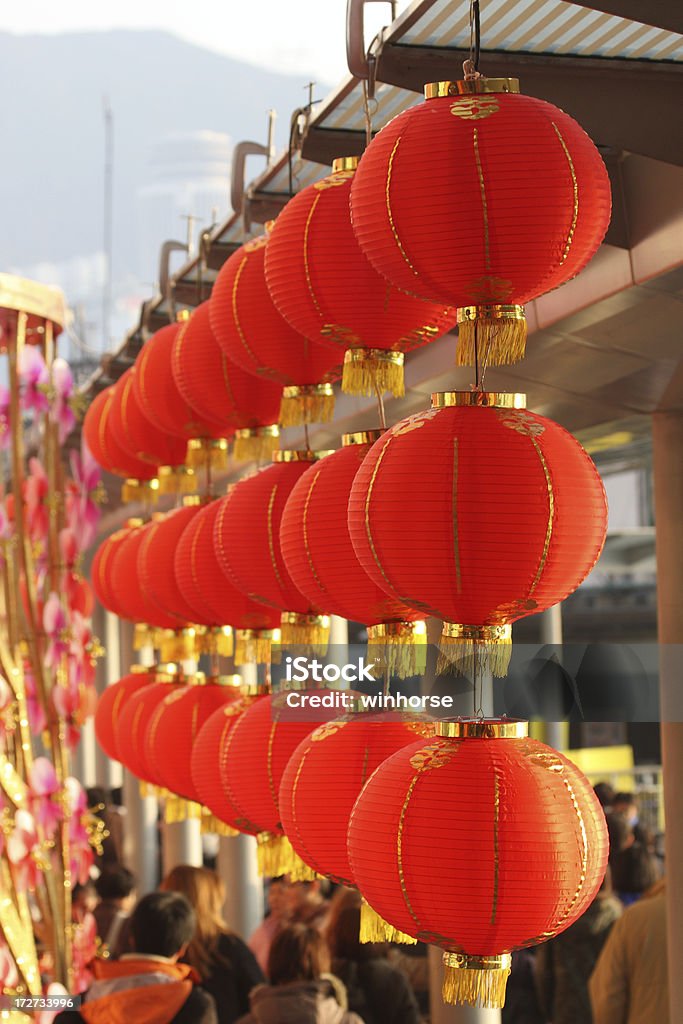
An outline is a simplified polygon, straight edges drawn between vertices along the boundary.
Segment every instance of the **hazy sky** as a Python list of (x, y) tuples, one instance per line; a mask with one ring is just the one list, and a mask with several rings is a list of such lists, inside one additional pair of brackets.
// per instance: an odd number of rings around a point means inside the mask
[[(54, 33), (115, 28), (164, 29), (204, 47), (280, 71), (311, 74), (318, 80), (334, 84), (346, 74), (345, 39), (346, 0), (191, 0), (119, 0), (115, 3), (99, 3), (92, 0), (23, 0), (20, 4), (3, 4), (0, 10), (0, 30), (24, 33)], [(370, 40), (379, 27), (391, 21), (389, 3), (369, 3), (366, 9), (366, 40)], [(408, 0), (399, 0), (398, 12), (408, 7)]]

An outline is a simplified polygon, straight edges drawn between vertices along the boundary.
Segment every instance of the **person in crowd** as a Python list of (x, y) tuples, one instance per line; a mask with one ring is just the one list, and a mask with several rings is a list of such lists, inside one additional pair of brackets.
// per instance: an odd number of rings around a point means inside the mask
[(538, 947), (536, 954), (535, 972), (539, 1001), (546, 1020), (556, 1024), (591, 1024), (592, 1020), (588, 990), (588, 983), (596, 962), (612, 928), (622, 913), (621, 902), (614, 896), (609, 866), (603, 883), (596, 897), (582, 916), (564, 932)]
[(639, 823), (639, 810), (636, 798), (633, 793), (627, 792), (619, 792), (614, 795), (611, 806), (612, 813), (623, 815), (632, 829)]
[(290, 924), (282, 928), (275, 937), (270, 950), (267, 973), (271, 984), (257, 986), (250, 995), (250, 1013), (240, 1019), (239, 1024), (364, 1024), (362, 1018), (347, 1009), (346, 991), (341, 981), (329, 973), (330, 957), (325, 939), (316, 928), (302, 924)]
[(388, 946), (383, 944), (361, 943), (359, 937), (361, 909), (360, 896), (356, 890), (339, 890), (333, 898), (325, 932), (332, 960), (332, 971), (345, 985), (348, 996), (348, 1008), (359, 1015), (368, 1024), (419, 1024), (420, 1016), (415, 996), (404, 974), (387, 960)]
[(249, 994), (253, 987), (263, 982), (264, 976), (253, 954), (240, 937), (229, 930), (222, 916), (222, 910), (226, 896), (225, 886), (219, 876), (209, 868), (183, 865), (174, 868), (161, 883), (161, 890), (182, 893), (194, 909), (197, 919), (197, 928), (183, 958), (200, 976), (202, 985), (215, 999), (219, 1024), (232, 1024), (249, 1009)]
[(109, 864), (123, 863), (124, 857), (123, 844), (124, 840), (123, 829), (123, 819), (119, 811), (108, 798), (106, 790), (102, 787), (91, 787), (86, 790), (89, 811), (100, 819), (104, 826), (105, 834), (102, 839), (102, 853), (97, 862), (99, 867)]
[(546, 1024), (547, 1018), (542, 1013), (537, 995), (534, 975), (536, 955), (536, 949), (521, 949), (513, 952), (512, 956), (511, 971), (507, 982), (505, 1002), (501, 1014), (502, 1024)]
[(605, 813), (611, 811), (613, 802), (616, 794), (614, 789), (611, 784), (601, 781), (594, 786), (594, 791)]
[(262, 922), (249, 937), (248, 945), (256, 959), (263, 974), (267, 971), (268, 957), (273, 940), (280, 929), (287, 922), (289, 913), (288, 884), (284, 875), (270, 880), (266, 896), (268, 911)]
[(629, 846), (616, 853), (611, 862), (612, 877), (614, 888), (620, 900), (625, 907), (634, 903), (657, 882), (659, 875), (659, 868), (657, 858), (646, 846), (639, 842), (634, 842)]
[(330, 908), (330, 904), (323, 892), (323, 881), (319, 880), (289, 883), (286, 890), (288, 909), (288, 917), (291, 922), (305, 924), (321, 930), (325, 927)]
[(119, 864), (112, 864), (104, 867), (94, 885), (100, 901), (94, 911), (98, 937), (111, 958), (116, 958), (126, 951), (129, 937), (129, 923), (130, 915), (136, 900), (135, 879), (131, 871)]
[(633, 830), (623, 815), (611, 813), (606, 814), (605, 818), (607, 827), (609, 842), (609, 859), (610, 865), (619, 853), (633, 844), (634, 840)]
[(194, 984), (198, 977), (189, 965), (179, 963), (194, 935), (196, 924), (195, 913), (185, 897), (175, 892), (153, 892), (139, 900), (131, 918), (131, 935), (133, 951), (117, 961), (107, 960), (96, 961), (94, 967), (96, 979), (84, 995), (84, 1001), (81, 1010), (66, 1010), (57, 1015), (54, 1024), (122, 1024), (128, 1022), (139, 1024), (217, 1024), (215, 1003), (210, 994)]
[(626, 910), (612, 929), (599, 958), (589, 983), (589, 988), (594, 1024), (672, 1024), (669, 1009), (666, 922), (666, 900), (664, 887), (658, 884), (654, 895), (648, 895)]

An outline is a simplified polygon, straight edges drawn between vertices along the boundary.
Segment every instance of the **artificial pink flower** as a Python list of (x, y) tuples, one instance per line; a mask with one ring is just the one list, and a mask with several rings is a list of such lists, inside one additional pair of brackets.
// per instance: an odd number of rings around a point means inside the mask
[(8, 858), (14, 869), (15, 879), (18, 889), (23, 890), (34, 888), (38, 878), (39, 870), (34, 854), (40, 850), (40, 844), (35, 821), (33, 815), (28, 811), (19, 809), (14, 814), (14, 827), (6, 839), (6, 849)]
[(74, 531), (69, 527), (65, 527), (59, 533), (59, 544), (60, 552), (63, 564), (69, 569), (73, 568), (79, 553), (79, 548)]
[(47, 395), (49, 384), (49, 373), (43, 356), (39, 348), (31, 345), (24, 345), (19, 354), (18, 364), (21, 404), (23, 409), (39, 413), (47, 411), (49, 404)]
[(51, 417), (58, 424), (60, 444), (64, 442), (76, 423), (76, 418), (70, 403), (74, 394), (74, 382), (71, 370), (67, 362), (61, 358), (54, 359), (52, 370), (52, 380), (54, 388), (54, 395), (51, 412)]
[(67, 486), (66, 515), (68, 525), (76, 539), (80, 551), (84, 551), (94, 542), (100, 517), (100, 509), (93, 496), (101, 480), (101, 472), (84, 440), (81, 441), (81, 454), (72, 451), (70, 458), (71, 469), (73, 478)]
[(29, 472), (24, 483), (24, 494), (26, 527), (32, 542), (46, 546), (48, 531), (48, 512), (46, 499), (48, 492), (48, 478), (40, 460), (34, 457), (29, 460)]
[(57, 799), (60, 787), (53, 764), (47, 757), (37, 757), (28, 771), (29, 804), (35, 821), (44, 831), (47, 837), (52, 837), (60, 820), (63, 816), (63, 811)]
[(53, 668), (59, 664), (62, 657), (67, 653), (69, 645), (67, 616), (59, 597), (55, 592), (51, 592), (45, 604), (43, 612), (43, 629), (48, 639), (48, 643), (45, 658), (46, 667)]
[(69, 821), (69, 827), (71, 862), (71, 869), (73, 877), (81, 884), (85, 884), (89, 877), (90, 869), (94, 862), (94, 852), (89, 840), (89, 835), (87, 827), (88, 817), (88, 805), (87, 796), (79, 781), (75, 778), (70, 776), (65, 780), (65, 788), (70, 816)]
[(3, 941), (0, 945), (0, 985), (4, 991), (15, 989), (19, 983), (19, 977), (15, 962), (6, 944)]
[(5, 449), (9, 448), (11, 440), (10, 409), (10, 397), (9, 390), (4, 386), (0, 386), (0, 449)]
[(35, 680), (30, 666), (27, 662), (24, 666), (24, 680), (26, 691), (27, 710), (30, 730), (33, 736), (37, 736), (41, 735), (47, 724), (45, 712), (42, 704), (38, 698)]

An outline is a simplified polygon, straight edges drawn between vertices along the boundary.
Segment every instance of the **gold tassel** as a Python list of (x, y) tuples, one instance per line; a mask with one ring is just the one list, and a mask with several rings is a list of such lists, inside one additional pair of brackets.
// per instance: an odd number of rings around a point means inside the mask
[(335, 400), (332, 384), (319, 384), (315, 385), (291, 386), (283, 388), (280, 410), (279, 424), (283, 428), (313, 423), (326, 423), (331, 421), (333, 417)]
[(165, 630), (160, 643), (161, 662), (175, 662), (193, 659), (197, 656), (197, 637), (195, 628), (176, 630)]
[(144, 799), (145, 798), (152, 797), (158, 799), (164, 798), (167, 794), (165, 789), (140, 779), (138, 788), (140, 797)]
[(155, 478), (150, 480), (142, 481), (130, 478), (124, 481), (121, 490), (121, 500), (124, 504), (132, 502), (144, 502), (149, 504), (153, 504), (157, 502), (159, 493), (159, 481)]
[(501, 1009), (505, 1003), (506, 986), (511, 967), (511, 954), (496, 956), (479, 957), (453, 953), (443, 953), (444, 973), (442, 997), (445, 1003), (456, 1005), (464, 1004), (482, 1008)]
[(343, 367), (342, 388), (344, 393), (374, 397), (387, 391), (395, 397), (401, 397), (405, 394), (404, 383), (404, 356), (402, 352), (380, 349), (369, 349), (360, 348), (346, 350)]
[(197, 649), (200, 654), (213, 655), (219, 655), (225, 657), (232, 657), (233, 653), (233, 636), (231, 627), (225, 626), (223, 627), (208, 627), (198, 630), (197, 645)]
[(458, 308), (458, 339), (456, 351), (456, 366), (475, 365), (475, 354), (480, 366), (490, 366), (512, 364), (524, 358), (527, 335), (527, 326), (523, 307), (518, 305), (499, 305), (491, 304)]
[(134, 628), (133, 644), (134, 650), (138, 651), (147, 646), (158, 646), (155, 642), (158, 639), (156, 630), (143, 623), (135, 623)]
[(201, 818), (202, 812), (202, 806), (196, 803), (181, 797), (176, 794), (168, 793), (166, 797), (164, 809), (164, 821), (169, 824), (181, 822), (190, 819), (196, 819)]
[(423, 675), (426, 670), (427, 644), (426, 622), (418, 620), (414, 622), (407, 621), (384, 623), (368, 627), (368, 659), (373, 661), (379, 670), (402, 679), (417, 675)]
[(272, 644), (280, 644), (280, 630), (258, 630), (242, 629), (235, 631), (235, 646), (234, 661), (236, 666), (251, 664), (269, 664), (271, 660)]
[(276, 877), (287, 874), (291, 881), (312, 881), (318, 877), (315, 871), (306, 864), (294, 850), (287, 836), (274, 834), (269, 832), (262, 832), (257, 835), (257, 860), (258, 874), (263, 877)]
[(162, 466), (158, 468), (159, 490), (159, 495), (184, 495), (196, 492), (198, 485), (197, 477), (193, 469), (187, 466)]
[(281, 643), (283, 647), (303, 647), (306, 653), (323, 656), (327, 653), (329, 637), (330, 623), (330, 616), (287, 612), (283, 612), (281, 618)]
[(228, 466), (228, 439), (195, 438), (188, 441), (186, 464), (190, 469), (195, 471), (208, 468), (213, 472), (226, 470)]
[(501, 678), (507, 675), (512, 652), (512, 624), (469, 626), (444, 622), (439, 645), (440, 652), (437, 664), (437, 674), (446, 673), (471, 676), (476, 672), (481, 675), (488, 674)]
[(276, 424), (271, 426), (236, 430), (234, 437), (233, 454), (236, 461), (254, 461), (259, 462), (269, 460), (273, 452), (279, 449), (279, 428)]
[(233, 837), (240, 834), (238, 830), (233, 828), (215, 816), (208, 808), (203, 806), (201, 809), (201, 817), (200, 830), (202, 834), (215, 834), (220, 836)]
[(360, 930), (359, 937), (361, 943), (380, 943), (389, 942), (405, 944), (417, 944), (417, 939), (401, 931), (383, 919), (363, 898), (361, 904)]

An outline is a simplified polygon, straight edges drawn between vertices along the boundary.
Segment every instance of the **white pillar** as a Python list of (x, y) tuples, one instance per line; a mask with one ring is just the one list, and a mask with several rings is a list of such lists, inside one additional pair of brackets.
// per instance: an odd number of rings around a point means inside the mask
[(263, 919), (264, 909), (264, 884), (257, 872), (256, 842), (254, 837), (245, 835), (234, 837), (221, 837), (217, 862), (217, 870), (226, 885), (226, 900), (224, 910), (226, 922), (237, 934), (247, 939)]
[(79, 742), (72, 755), (72, 772), (85, 789), (97, 784), (97, 747), (94, 726), (94, 720), (91, 716), (85, 722), (82, 729)]
[[(562, 604), (558, 603), (540, 614), (540, 639), (542, 644), (547, 645), (561, 646), (563, 641), (562, 614)], [(567, 749), (569, 744), (569, 727), (567, 722), (545, 722), (544, 739), (547, 744), (559, 750)], [(555, 652), (559, 656), (560, 652)]]
[(658, 413), (653, 416), (653, 455), (656, 531), (658, 626), (660, 654), (661, 731), (665, 813), (666, 873), (670, 1017), (671, 1022), (683, 1020), (683, 972), (679, 969), (683, 949), (683, 785), (683, 696), (681, 692), (681, 653), (683, 649), (683, 496), (683, 415)]
[(203, 850), (199, 819), (188, 819), (184, 821), (163, 824), (162, 863), (162, 872), (165, 877), (175, 867), (182, 864), (196, 866), (203, 866)]

